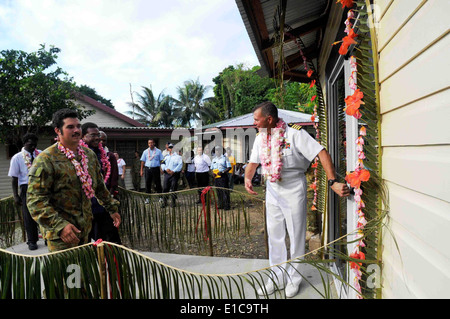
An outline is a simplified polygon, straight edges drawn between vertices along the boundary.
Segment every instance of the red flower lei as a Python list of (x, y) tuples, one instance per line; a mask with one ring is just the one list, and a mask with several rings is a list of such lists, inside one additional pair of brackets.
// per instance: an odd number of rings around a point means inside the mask
[(88, 171), (88, 159), (85, 153), (80, 144), (78, 146), (77, 151), (79, 155), (81, 155), (82, 160), (81, 161), (81, 165), (75, 158), (75, 153), (58, 142), (57, 145), (58, 149), (68, 158), (75, 167), (76, 173), (80, 180), (82, 184), (82, 188), (86, 195), (88, 199), (94, 198), (95, 193), (92, 187), (92, 179)]
[[(111, 165), (108, 157), (106, 152), (103, 147), (101, 142), (100, 141), (98, 149), (99, 148), (101, 155), (101, 157), (102, 169), (105, 175), (104, 178), (104, 183), (106, 184), (109, 179), (111, 172)], [(89, 148), (89, 146), (82, 140), (80, 140), (79, 145)]]

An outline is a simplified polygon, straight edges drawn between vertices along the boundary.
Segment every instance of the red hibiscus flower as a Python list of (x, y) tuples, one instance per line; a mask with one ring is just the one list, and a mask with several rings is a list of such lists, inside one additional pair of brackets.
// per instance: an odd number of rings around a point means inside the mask
[[(354, 253), (350, 254), (350, 258), (356, 259), (365, 260), (365, 254), (362, 252), (358, 252), (360, 253)], [(351, 269), (357, 269), (359, 270), (362, 264), (361, 262), (359, 263), (351, 261), (350, 264)]]
[(365, 182), (369, 180), (370, 178), (370, 173), (369, 171), (365, 169), (360, 169), (362, 170), (357, 170), (349, 174), (345, 177), (345, 180), (349, 183), (351, 187), (360, 188), (360, 186), (361, 182)]
[(340, 2), (341, 3), (343, 8), (345, 7), (350, 8), (354, 7), (353, 6), (353, 0), (339, 0), (336, 2)]
[(353, 116), (357, 118), (358, 118), (362, 117), (359, 111), (360, 105), (365, 103), (361, 100), (365, 97), (364, 96), (363, 92), (358, 89), (354, 92), (354, 94), (345, 98), (346, 107), (345, 111), (347, 115)]
[(352, 28), (349, 32), (348, 35), (343, 38), (342, 41), (343, 42), (339, 50), (339, 54), (343, 55), (347, 54), (348, 50), (348, 49), (350, 46), (350, 45), (358, 43), (353, 39), (357, 37), (357, 35)]

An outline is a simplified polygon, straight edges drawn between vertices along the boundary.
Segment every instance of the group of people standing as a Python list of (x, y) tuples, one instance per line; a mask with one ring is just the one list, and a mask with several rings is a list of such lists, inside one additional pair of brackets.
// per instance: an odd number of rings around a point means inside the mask
[(27, 235), (27, 243), (30, 250), (37, 249), (39, 227), (49, 251), (61, 250), (99, 239), (121, 244), (118, 228), (121, 221), (117, 196), (117, 187), (124, 175), (119, 169), (117, 152), (110, 152), (102, 145), (106, 140), (106, 134), (100, 131), (95, 123), (89, 122), (81, 125), (76, 111), (68, 109), (61, 109), (54, 114), (52, 123), (57, 137), (57, 142), (43, 151), (37, 149), (38, 137), (33, 134), (26, 134), (23, 138), (23, 149), (11, 159), (8, 176), (12, 177), (13, 195), (16, 203), (21, 205), (24, 223)]
[[(54, 130), (57, 135), (57, 142), (43, 151), (36, 150), (37, 136), (27, 135), (23, 138), (24, 148), (12, 158), (10, 173), (15, 201), (22, 205), (30, 250), (35, 248), (34, 244), (37, 240), (37, 224), (40, 227), (50, 251), (66, 249), (100, 238), (110, 241), (120, 242), (117, 230), (121, 222), (119, 203), (115, 196), (119, 179), (117, 159), (102, 146), (100, 132), (94, 122), (81, 125), (76, 111), (63, 109), (56, 112), (53, 117)], [(272, 267), (281, 264), (289, 258), (285, 240), (287, 230), (290, 240), (290, 259), (301, 258), (305, 252), (306, 212), (306, 183), (305, 172), (314, 158), (318, 157), (327, 176), (330, 189), (343, 198), (349, 196), (350, 191), (347, 185), (338, 181), (333, 163), (328, 152), (304, 130), (290, 127), (279, 117), (276, 106), (269, 102), (264, 102), (253, 109), (254, 123), (260, 132), (255, 140), (249, 162), (245, 170), (245, 188), (249, 194), (256, 195), (252, 182), (259, 165), (266, 180), (266, 220), (269, 242), (269, 262)], [(141, 155), (140, 175), (145, 177), (146, 192), (150, 194), (153, 183), (157, 193), (176, 192), (183, 165), (183, 158), (168, 144), (166, 157), (155, 145), (155, 141), (150, 139), (146, 150)], [(208, 186), (211, 174), (214, 179), (214, 185), (218, 187), (219, 207), (226, 209), (230, 208), (229, 186), (230, 174), (233, 165), (222, 146), (215, 146), (213, 160), (199, 148), (186, 170), (195, 176), (199, 188)], [(286, 289), (286, 297), (293, 297), (298, 293), (302, 278), (298, 265), (288, 267), (274, 267), (273, 276), (262, 289), (257, 290), (259, 294), (271, 294), (277, 289)], [(172, 204), (176, 204), (176, 197), (172, 195)], [(168, 200), (162, 199), (162, 205), (166, 205)], [(165, 178), (161, 186), (161, 173)]]
[[(230, 192), (222, 188), (230, 188), (230, 180), (232, 180), (233, 169), (236, 164), (234, 157), (231, 154), (231, 150), (227, 150), (227, 154), (221, 145), (214, 148), (214, 155), (212, 160), (208, 155), (204, 153), (202, 147), (197, 147), (195, 157), (194, 152), (188, 153), (182, 157), (179, 151), (174, 150), (174, 146), (171, 142), (166, 144), (166, 150), (162, 151), (157, 148), (153, 139), (148, 139), (148, 148), (144, 150), (140, 158), (140, 176), (145, 178), (145, 189), (146, 193), (152, 193), (153, 186), (156, 193), (171, 193), (171, 206), (176, 206), (176, 193), (182, 172), (186, 177), (190, 188), (194, 187), (203, 188), (210, 185), (210, 177), (214, 178), (214, 185), (218, 187), (218, 208), (230, 209)], [(167, 206), (167, 197), (163, 196), (160, 200), (163, 208)], [(201, 203), (201, 189), (199, 193), (198, 203)], [(161, 184), (161, 175), (163, 175), (163, 180)]]

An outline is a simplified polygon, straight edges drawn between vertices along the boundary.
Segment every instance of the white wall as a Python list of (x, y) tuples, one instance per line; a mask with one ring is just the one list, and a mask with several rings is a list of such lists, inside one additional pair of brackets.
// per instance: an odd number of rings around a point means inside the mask
[(380, 98), (382, 118), (382, 175), (389, 191), (389, 230), (384, 230), (383, 247), (383, 298), (450, 298), (450, 250), (448, 246), (450, 239), (450, 133), (449, 125), (450, 115), (450, 97), (449, 84), (450, 64), (448, 60), (450, 44), (448, 12), (450, 12), (450, 2), (446, 0), (376, 0), (379, 11), (378, 37), (380, 82)]

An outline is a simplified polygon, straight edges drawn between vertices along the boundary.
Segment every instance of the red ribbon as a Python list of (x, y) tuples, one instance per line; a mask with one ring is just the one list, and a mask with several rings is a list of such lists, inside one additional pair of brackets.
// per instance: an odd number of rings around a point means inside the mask
[[(198, 218), (196, 228), (196, 234), (197, 232), (199, 222), (203, 212), (204, 219), (205, 229), (205, 240), (209, 240), (208, 234), (207, 219), (206, 202), (205, 197), (208, 192), (212, 190), (212, 186), (208, 186), (202, 190), (201, 194), (202, 210)], [(214, 197), (214, 200), (217, 214), (220, 220), (221, 220), (214, 191), (212, 193)]]
[[(115, 265), (116, 266), (116, 270), (119, 283), (119, 288), (120, 292), (122, 292), (122, 288), (121, 284), (119, 268), (118, 263), (115, 256), (113, 256)], [(96, 247), (101, 243), (104, 241), (101, 239), (99, 239), (93, 243), (93, 246)], [(105, 262), (106, 266), (108, 266), (107, 259), (105, 255)], [(112, 290), (110, 290), (110, 297), (112, 300)], [(111, 288), (111, 282), (109, 277), (108, 282)]]

